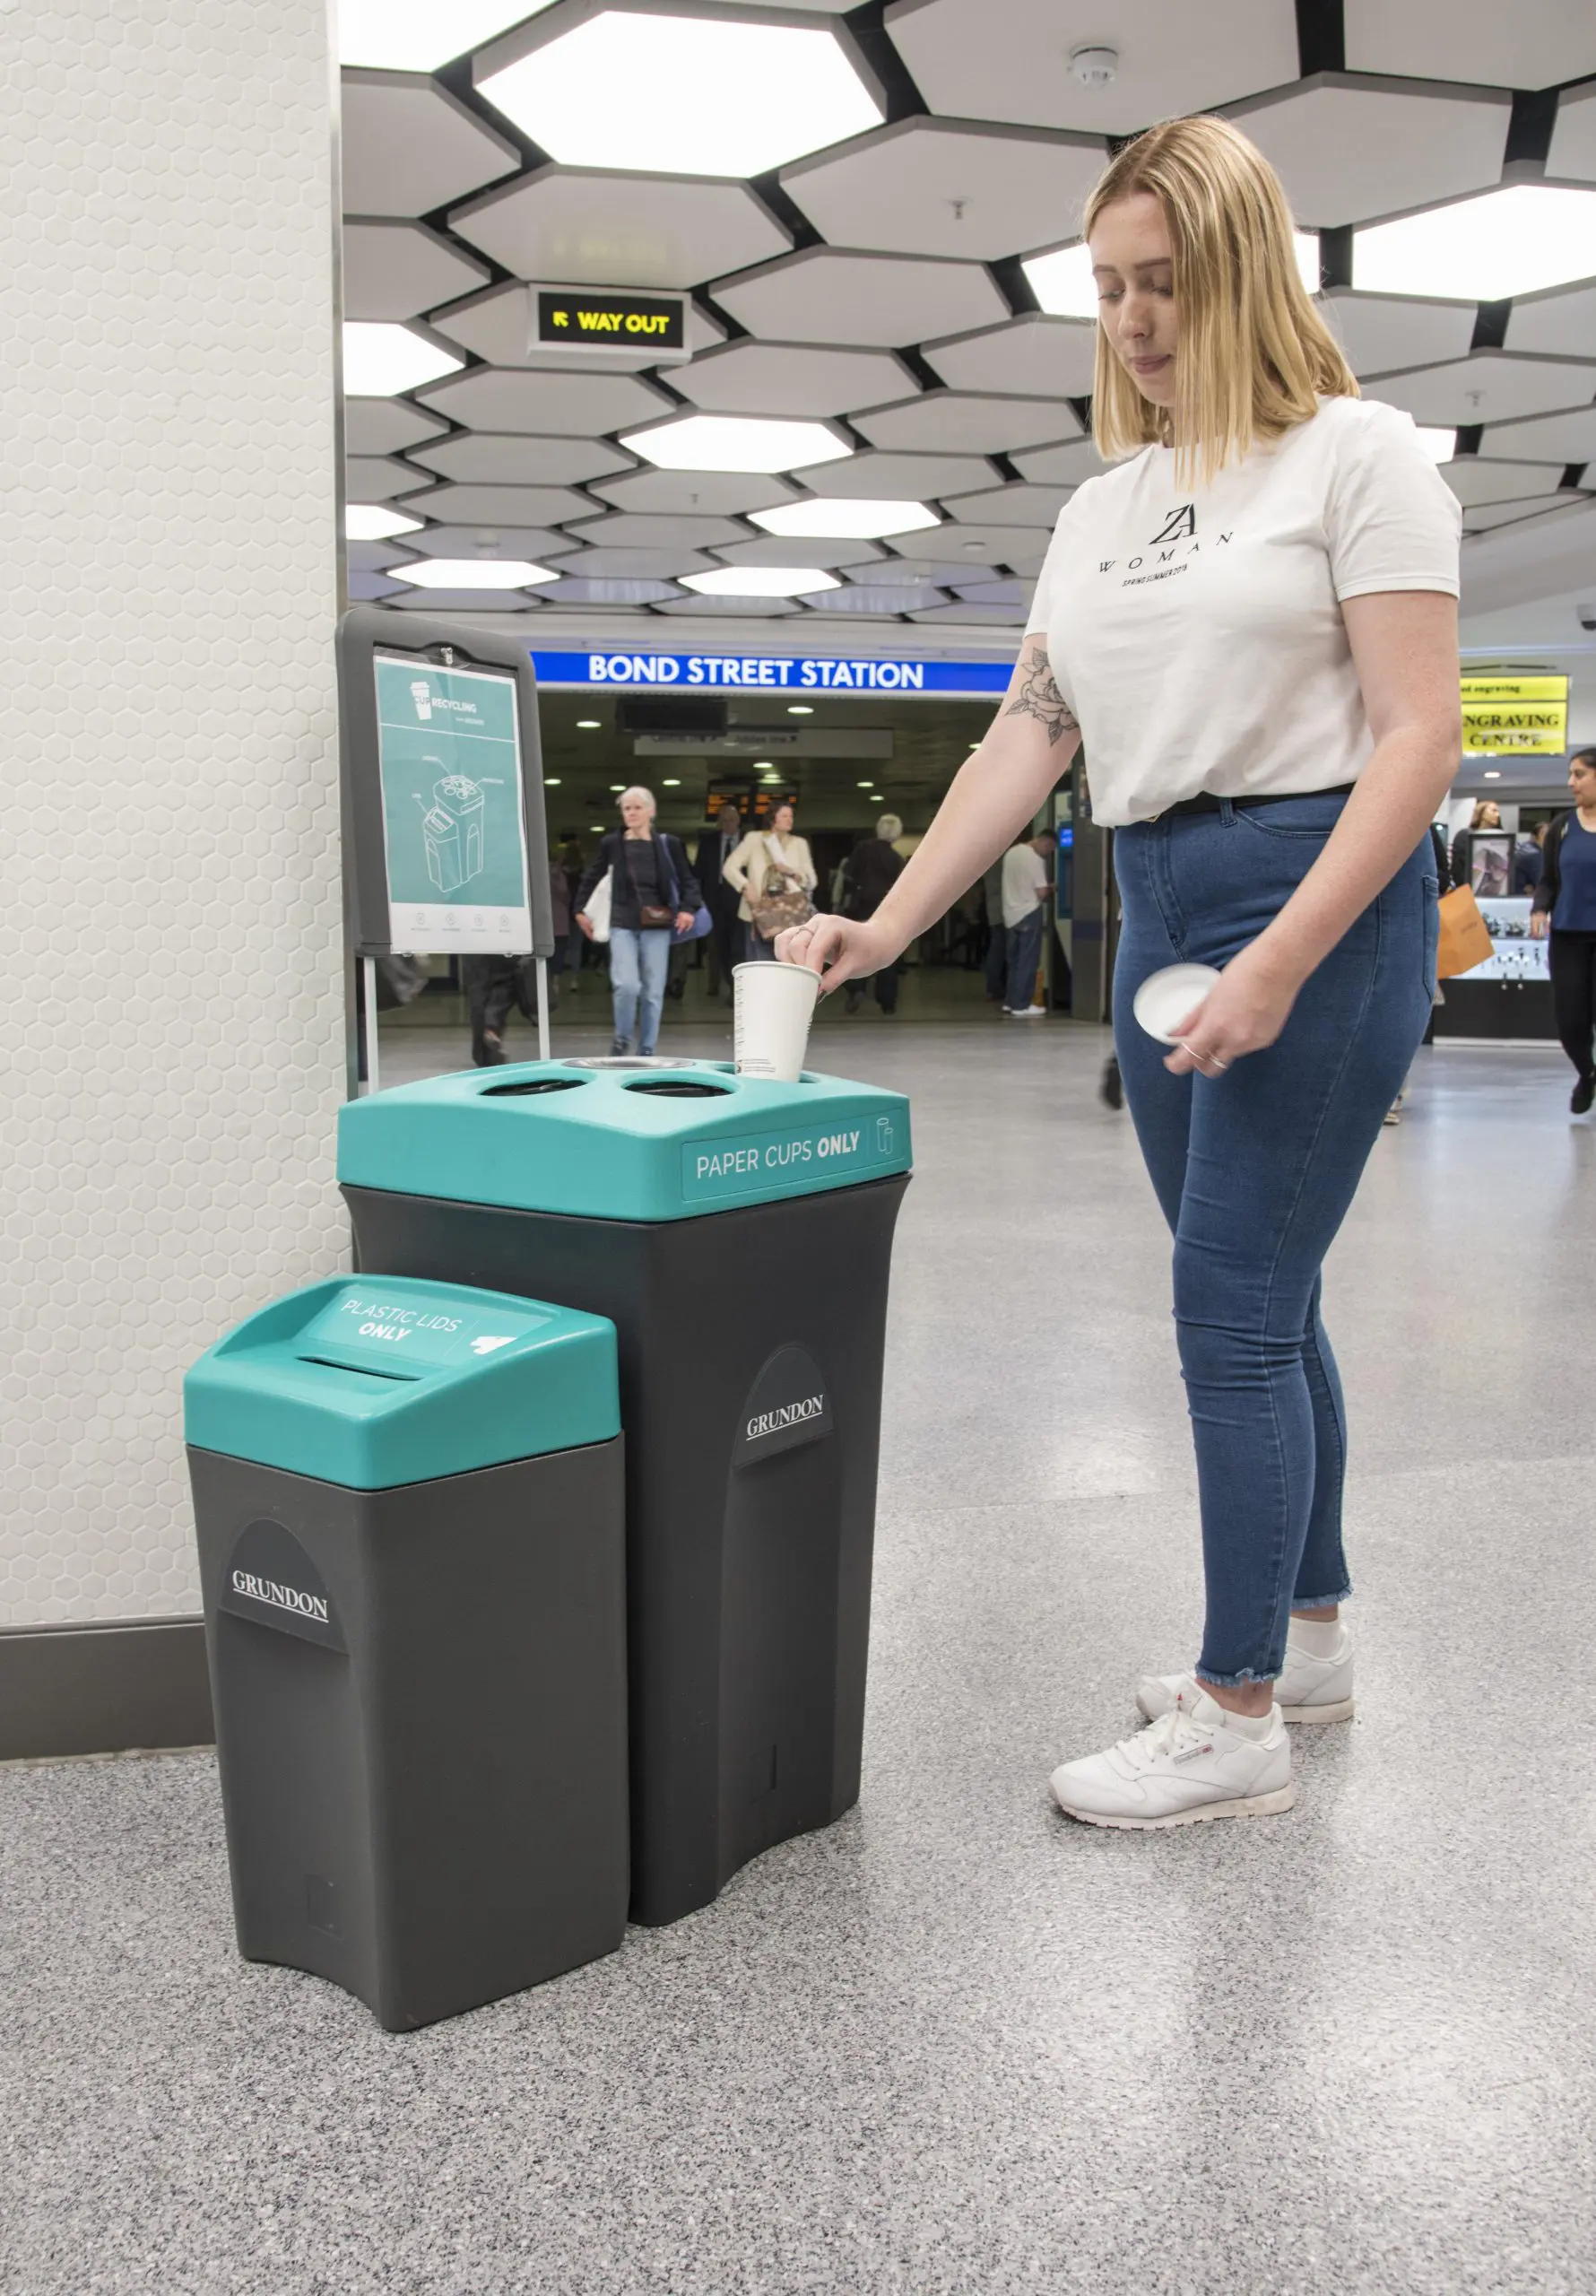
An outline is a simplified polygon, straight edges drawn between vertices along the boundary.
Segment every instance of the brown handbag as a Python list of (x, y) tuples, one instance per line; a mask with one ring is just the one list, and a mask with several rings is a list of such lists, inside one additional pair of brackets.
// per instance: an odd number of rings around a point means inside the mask
[(799, 876), (769, 857), (759, 896), (748, 895), (750, 913), (760, 939), (772, 942), (780, 932), (805, 924), (816, 912)]
[(1439, 904), (1440, 927), (1436, 969), (1437, 980), (1444, 980), (1466, 972), (1489, 960), (1493, 953), (1493, 941), (1472, 889), (1461, 885), (1441, 898)]

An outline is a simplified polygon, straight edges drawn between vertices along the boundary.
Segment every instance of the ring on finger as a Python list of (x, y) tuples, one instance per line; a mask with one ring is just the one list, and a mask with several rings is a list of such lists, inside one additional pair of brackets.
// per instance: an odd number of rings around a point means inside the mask
[(1206, 1065), (1211, 1066), (1219, 1073), (1227, 1073), (1229, 1065), (1216, 1055), (1201, 1051), (1186, 1041), (1182, 1039), (1182, 1048), (1200, 1066)]

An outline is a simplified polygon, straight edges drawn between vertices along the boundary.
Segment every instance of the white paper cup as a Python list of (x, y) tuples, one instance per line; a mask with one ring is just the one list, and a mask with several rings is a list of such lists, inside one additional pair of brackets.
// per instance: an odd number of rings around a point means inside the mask
[(1146, 1032), (1160, 1042), (1173, 1046), (1180, 1041), (1175, 1031), (1183, 1024), (1220, 978), (1218, 970), (1205, 965), (1188, 963), (1166, 968), (1147, 977), (1134, 995), (1132, 1008), (1136, 1021)]
[(780, 962), (754, 961), (734, 966), (734, 1065), (736, 1074), (792, 1083), (802, 1074), (809, 1032), (820, 987), (820, 976), (809, 969)]

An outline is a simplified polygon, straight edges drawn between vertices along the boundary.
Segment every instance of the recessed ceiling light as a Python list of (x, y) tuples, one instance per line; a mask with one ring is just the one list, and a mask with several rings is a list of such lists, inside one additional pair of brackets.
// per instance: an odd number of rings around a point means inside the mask
[(1451, 461), (1455, 454), (1456, 429), (1418, 425), (1416, 430), (1420, 443), (1432, 460), (1438, 464)]
[(601, 730), (602, 721), (588, 719), (576, 721), (577, 730)]
[(704, 595), (785, 597), (800, 596), (841, 587), (836, 575), (818, 568), (774, 568), (740, 565), (681, 578), (683, 587)]
[(795, 715), (811, 715), (815, 713), (811, 705), (788, 705), (787, 714)]
[(1483, 774), (1483, 778), (1501, 778), (1500, 770), (1486, 770)]
[(516, 589), (559, 578), (555, 574), (527, 561), (444, 559), (414, 561), (388, 570), (396, 578), (424, 587), (496, 589)]
[(464, 360), (432, 344), (406, 326), (398, 323), (347, 321), (343, 327), (343, 389), (351, 396), (387, 396), (409, 391), (463, 368)]
[(429, 73), (552, 4), (551, 0), (341, 0), (338, 11), (339, 59), (343, 66)]
[(621, 784), (610, 785), (611, 794), (622, 794), (627, 785)]
[(559, 163), (644, 172), (752, 177), (880, 125), (884, 115), (831, 29), (604, 10), (480, 81), (481, 91)]
[(941, 523), (937, 514), (921, 502), (872, 499), (837, 500), (816, 498), (750, 513), (752, 522), (769, 533), (785, 538), (872, 539), (924, 529)]
[(818, 422), (718, 415), (692, 414), (621, 438), (626, 448), (663, 468), (768, 474), (850, 457), (854, 448), (827, 424)]
[(859, 780), (856, 785), (860, 788), (865, 790), (872, 789), (874, 785), (872, 780)]
[(556, 777), (544, 777), (544, 786), (548, 787), (557, 787), (561, 786), (559, 778)]
[(681, 778), (664, 778), (662, 786), (668, 788), (673, 788), (681, 787)]
[(422, 523), (400, 512), (379, 505), (351, 504), (345, 507), (344, 529), (346, 539), (356, 541), (371, 541), (394, 538), (400, 535), (419, 530)]
[(1354, 232), (1353, 283), (1357, 290), (1471, 301), (1496, 301), (1530, 293), (1596, 273), (1596, 191), (1524, 183), (1491, 191), (1421, 213)]
[[(1092, 319), (1098, 317), (1098, 297), (1089, 246), (1083, 242), (1027, 259), (1021, 266), (1044, 314)], [(1299, 275), (1309, 294), (1317, 294), (1321, 284), (1321, 262), (1318, 234), (1297, 230), (1292, 236)]]
[(590, 824), (590, 830), (592, 833), (600, 834), (605, 833), (606, 825), (603, 823)]

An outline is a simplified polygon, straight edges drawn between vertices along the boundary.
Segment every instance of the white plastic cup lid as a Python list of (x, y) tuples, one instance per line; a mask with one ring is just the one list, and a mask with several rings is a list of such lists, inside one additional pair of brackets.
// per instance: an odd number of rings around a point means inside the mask
[(1134, 994), (1132, 1011), (1137, 1022), (1150, 1037), (1171, 1047), (1181, 1041), (1175, 1032), (1202, 1001), (1220, 978), (1219, 970), (1204, 964), (1186, 963), (1165, 968), (1147, 977)]

